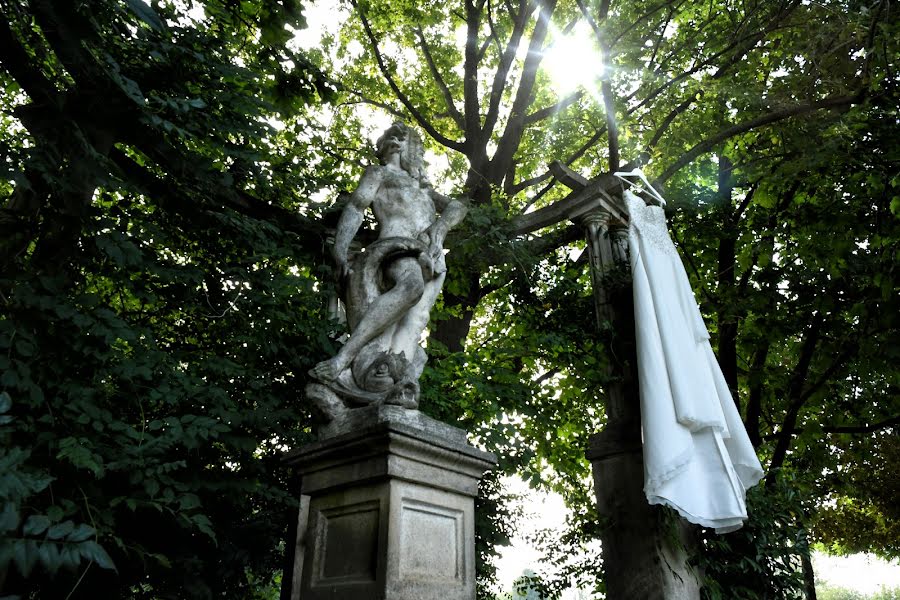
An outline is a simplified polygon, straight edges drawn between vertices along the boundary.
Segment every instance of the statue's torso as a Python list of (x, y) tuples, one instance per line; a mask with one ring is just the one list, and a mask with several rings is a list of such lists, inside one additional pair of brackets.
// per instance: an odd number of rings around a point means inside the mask
[(421, 188), (416, 180), (404, 172), (381, 166), (379, 173), (381, 181), (372, 204), (372, 208), (379, 224), (379, 238), (406, 237), (415, 238), (433, 224), (436, 218), (434, 204), (427, 189)]

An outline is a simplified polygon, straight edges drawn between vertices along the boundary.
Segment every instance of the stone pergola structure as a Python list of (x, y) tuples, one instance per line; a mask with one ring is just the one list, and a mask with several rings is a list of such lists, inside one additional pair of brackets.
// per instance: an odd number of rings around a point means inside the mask
[[(695, 528), (673, 513), (649, 504), (643, 490), (644, 476), (632, 289), (630, 284), (627, 234), (628, 218), (621, 200), (623, 182), (608, 172), (588, 181), (558, 161), (549, 166), (555, 177), (573, 191), (563, 199), (549, 206), (519, 217), (514, 223), (514, 233), (523, 235), (566, 219), (584, 228), (598, 328), (604, 333), (611, 353), (611, 381), (606, 390), (607, 425), (592, 437), (585, 456), (591, 461), (599, 513), (606, 521), (602, 536), (604, 573), (609, 600), (699, 600), (699, 580), (688, 561), (696, 546)], [(621, 169), (628, 172), (646, 161), (646, 155)]]

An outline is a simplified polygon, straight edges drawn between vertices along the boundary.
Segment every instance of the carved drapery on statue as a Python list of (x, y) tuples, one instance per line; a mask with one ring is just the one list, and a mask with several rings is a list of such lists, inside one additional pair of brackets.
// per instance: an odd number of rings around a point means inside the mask
[[(388, 340), (381, 337), (369, 342), (353, 358), (348, 369), (344, 370), (333, 380), (326, 385), (351, 405), (368, 405), (385, 402), (413, 408), (417, 405), (418, 389), (418, 379), (426, 361), (425, 352), (417, 347), (411, 361), (400, 351), (393, 352)], [(387, 272), (392, 262), (400, 258), (414, 258), (420, 263), (424, 280), (428, 281), (434, 278), (433, 266), (423, 257), (427, 256), (427, 246), (419, 240), (402, 237), (396, 237), (377, 241), (356, 257), (349, 275), (344, 296), (347, 322), (351, 335), (374, 301), (393, 287), (396, 283)]]
[[(342, 283), (342, 300), (346, 308), (349, 337), (337, 355), (318, 364), (310, 373), (318, 382), (307, 385), (306, 394), (330, 421), (357, 407), (387, 403), (415, 409), (418, 404), (418, 381), (427, 359), (419, 343), (428, 321), (430, 311), (440, 291), (446, 272), (443, 244), (447, 231), (462, 220), (467, 209), (463, 203), (434, 192), (424, 175), (421, 140), (416, 132), (396, 122), (377, 142), (377, 151), (381, 164), (367, 169), (342, 212), (336, 231), (333, 252)], [(379, 239), (351, 259), (348, 249), (370, 207), (379, 225)]]

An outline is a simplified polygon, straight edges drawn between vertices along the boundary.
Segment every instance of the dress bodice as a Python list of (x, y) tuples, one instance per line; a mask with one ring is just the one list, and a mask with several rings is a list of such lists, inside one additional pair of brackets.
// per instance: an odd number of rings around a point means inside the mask
[(677, 257), (677, 252), (668, 233), (665, 214), (662, 207), (655, 205), (647, 205), (643, 199), (630, 191), (626, 191), (623, 196), (628, 210), (632, 226), (638, 230), (643, 240), (653, 245), (656, 249)]

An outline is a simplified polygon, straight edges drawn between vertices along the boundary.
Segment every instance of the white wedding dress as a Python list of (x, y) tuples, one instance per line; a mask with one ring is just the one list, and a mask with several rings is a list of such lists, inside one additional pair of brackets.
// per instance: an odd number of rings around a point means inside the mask
[(684, 267), (668, 233), (663, 208), (649, 205), (628, 190), (624, 195), (630, 217), (629, 234), (630, 262), (632, 271), (645, 475), (645, 492), (650, 503), (672, 506), (687, 520), (723, 533), (740, 528), (746, 518), (745, 491), (761, 479), (763, 472), (709, 343), (709, 336), (693, 294)]

